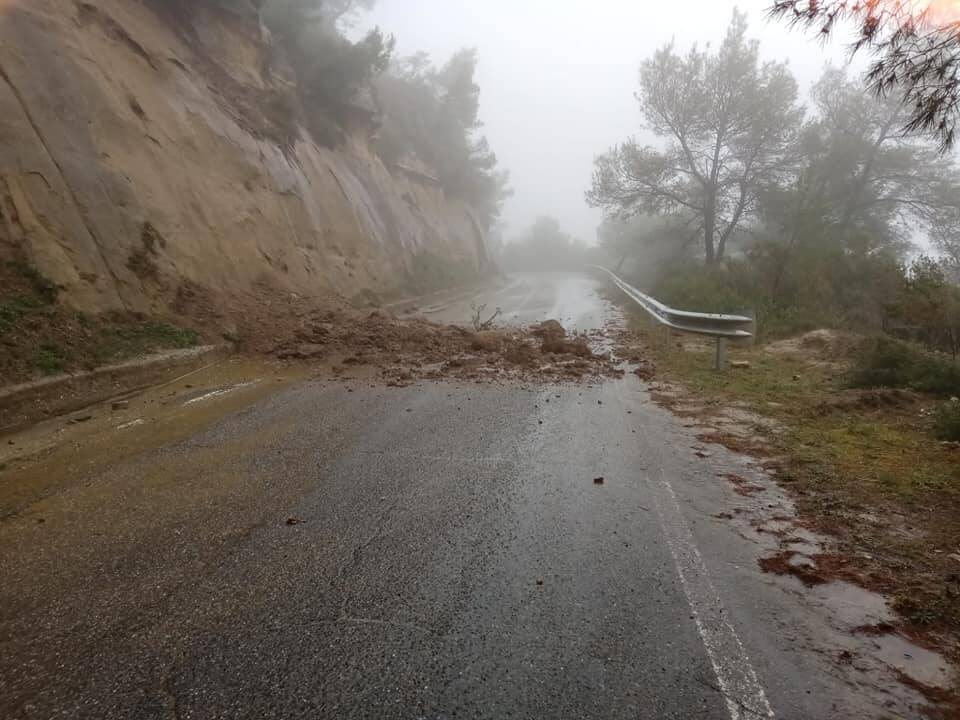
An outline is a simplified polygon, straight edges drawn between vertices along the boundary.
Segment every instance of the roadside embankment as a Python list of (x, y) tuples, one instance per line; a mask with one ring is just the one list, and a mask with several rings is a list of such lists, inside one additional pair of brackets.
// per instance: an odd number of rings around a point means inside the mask
[(803, 525), (833, 538), (836, 546), (829, 554), (803, 559), (788, 545), (763, 565), (767, 571), (792, 574), (808, 585), (841, 578), (887, 595), (900, 618), (897, 630), (958, 660), (960, 652), (960, 443), (938, 439), (938, 412), (952, 401), (929, 392), (893, 387), (856, 387), (859, 369), (873, 348), (866, 339), (838, 331), (822, 330), (760, 346), (730, 348), (731, 367), (725, 374), (712, 370), (713, 344), (707, 339), (676, 334), (667, 345), (662, 334), (652, 331), (647, 318), (625, 304), (631, 327), (619, 351), (624, 356), (642, 351), (650, 360), (644, 371), (655, 399), (692, 423), (703, 439), (760, 457), (795, 501)]

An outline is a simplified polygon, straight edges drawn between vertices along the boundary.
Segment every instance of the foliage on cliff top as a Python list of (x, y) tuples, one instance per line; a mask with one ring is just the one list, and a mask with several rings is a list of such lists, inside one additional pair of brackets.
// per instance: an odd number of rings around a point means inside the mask
[(377, 140), (377, 149), (387, 163), (412, 168), (420, 164), (436, 172), (436, 179), (447, 192), (466, 201), (476, 208), (483, 222), (488, 226), (499, 214), (502, 203), (509, 193), (507, 189), (508, 174), (498, 168), (497, 157), (480, 131), (480, 88), (475, 79), (478, 57), (476, 49), (462, 49), (454, 54), (444, 65), (437, 67), (424, 52), (394, 61), (389, 70), (378, 78), (376, 86), (378, 100), (383, 112), (383, 124)]
[[(362, 14), (373, 8), (377, 0), (203, 0), (189, 4), (186, 0), (151, 0), (157, 12), (175, 22), (191, 39), (191, 46), (198, 48), (205, 70), (213, 74), (220, 93), (231, 100), (252, 130), (288, 146), (297, 139), (300, 124), (307, 127), (316, 143), (333, 148), (345, 142), (348, 133), (361, 128), (377, 137), (376, 149), (390, 167), (414, 171), (422, 181), (434, 180), (450, 195), (463, 200), (476, 209), (478, 222), (485, 228), (493, 223), (507, 194), (507, 173), (497, 168), (497, 158), (479, 131), (479, 88), (475, 79), (478, 56), (475, 49), (462, 49), (438, 67), (423, 52), (402, 60), (394, 57), (395, 39), (376, 26), (354, 41), (344, 30), (354, 27)], [(266, 26), (271, 40), (268, 68), (275, 81), (265, 89), (241, 86), (215, 58), (204, 56), (195, 25), (197, 10), (215, 8), (257, 33)], [(284, 74), (293, 81), (292, 86), (276, 80)]]

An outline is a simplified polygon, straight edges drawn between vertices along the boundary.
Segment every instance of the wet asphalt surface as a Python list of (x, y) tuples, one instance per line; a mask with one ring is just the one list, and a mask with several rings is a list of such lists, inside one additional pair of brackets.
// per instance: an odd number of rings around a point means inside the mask
[[(0, 522), (0, 717), (7, 718), (623, 718), (748, 718), (770, 716), (759, 697), (779, 719), (884, 717), (868, 690), (854, 688), (833, 671), (829, 653), (814, 647), (819, 632), (794, 599), (756, 569), (756, 549), (713, 516), (730, 503), (730, 491), (716, 476), (732, 467), (743, 473), (751, 461), (716, 448), (708, 462), (693, 455), (691, 431), (651, 401), (636, 377), (566, 386), (425, 384), (390, 389), (365, 381), (307, 381), (266, 396), (197, 432), (106, 464), (76, 467), (70, 483)], [(605, 314), (588, 281), (574, 280), (569, 299), (559, 299), (558, 280), (545, 280), (546, 287), (509, 286), (499, 299), (517, 315), (560, 314), (568, 324), (592, 325)], [(761, 692), (738, 686), (748, 664)]]

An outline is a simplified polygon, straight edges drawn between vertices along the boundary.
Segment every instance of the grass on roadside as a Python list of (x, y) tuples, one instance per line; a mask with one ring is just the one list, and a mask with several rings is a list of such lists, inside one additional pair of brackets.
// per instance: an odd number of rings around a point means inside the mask
[(93, 350), (96, 361), (100, 364), (126, 359), (158, 349), (182, 349), (196, 346), (199, 341), (199, 334), (192, 329), (182, 328), (166, 323), (150, 321), (127, 323), (106, 326), (100, 330), (98, 340)]
[(807, 403), (826, 399), (831, 391), (832, 375), (822, 368), (811, 367), (795, 358), (770, 356), (752, 349), (733, 348), (729, 351), (732, 358), (747, 360), (752, 364), (750, 370), (737, 370), (721, 373), (713, 371), (713, 347), (706, 347), (701, 351), (679, 350), (675, 345), (668, 349), (663, 346), (662, 339), (649, 338), (648, 342), (656, 358), (658, 367), (678, 379), (682, 378), (685, 386), (692, 390), (723, 398), (745, 401), (778, 415), (791, 413), (798, 402)]
[(127, 313), (93, 317), (71, 310), (58, 301), (58, 288), (28, 263), (22, 260), (0, 262), (0, 375), (5, 383), (14, 383), (76, 370), (86, 370), (160, 350), (186, 348), (197, 345), (200, 339), (199, 334), (193, 330)]

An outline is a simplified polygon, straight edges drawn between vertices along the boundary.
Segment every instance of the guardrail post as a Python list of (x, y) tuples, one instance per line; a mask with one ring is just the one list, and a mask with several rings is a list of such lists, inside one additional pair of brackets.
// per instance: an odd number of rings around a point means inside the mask
[(727, 369), (727, 338), (718, 337), (716, 340), (716, 348), (714, 364), (714, 371), (723, 372)]
[(752, 322), (749, 326), (749, 331), (751, 335), (749, 339), (749, 345), (756, 345), (757, 326), (756, 315), (756, 310), (749, 310), (744, 313), (744, 315), (750, 318)]

